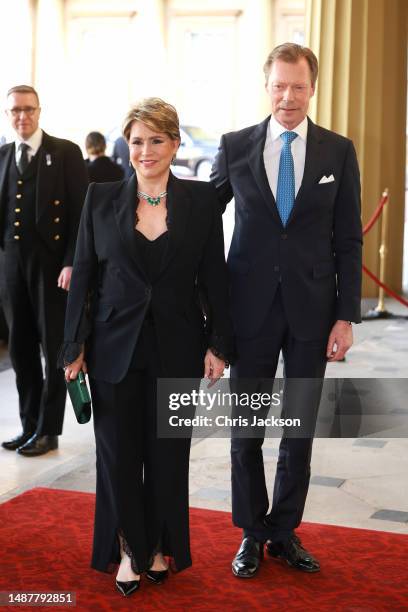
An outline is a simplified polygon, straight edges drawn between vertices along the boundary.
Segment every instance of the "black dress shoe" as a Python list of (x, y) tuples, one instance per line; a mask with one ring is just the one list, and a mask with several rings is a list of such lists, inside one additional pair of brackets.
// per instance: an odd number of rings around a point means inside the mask
[(5, 449), (14, 451), (15, 450), (24, 445), (33, 435), (33, 433), (22, 433), (10, 440), (6, 441), (2, 443), (2, 447)]
[(320, 564), (302, 545), (300, 540), (296, 535), (292, 535), (288, 541), (275, 543), (268, 541), (266, 545), (268, 554), (273, 557), (284, 559), (290, 566), (305, 572), (316, 572), (320, 570)]
[(151, 569), (146, 571), (146, 575), (149, 580), (156, 584), (162, 584), (167, 578), (169, 574), (169, 573), (168, 569), (164, 570), (151, 570)]
[(117, 589), (123, 596), (128, 597), (133, 593), (140, 588), (140, 583), (141, 583), (140, 579), (136, 580), (123, 582), (117, 580), (115, 581)]
[(25, 444), (17, 449), (17, 453), (26, 456), (30, 457), (42, 455), (50, 451), (58, 448), (58, 436), (44, 435), (40, 436), (35, 433)]
[(235, 576), (242, 578), (250, 578), (255, 575), (259, 568), (260, 562), (263, 557), (263, 544), (251, 536), (247, 536), (243, 540), (239, 549), (232, 563), (232, 571)]

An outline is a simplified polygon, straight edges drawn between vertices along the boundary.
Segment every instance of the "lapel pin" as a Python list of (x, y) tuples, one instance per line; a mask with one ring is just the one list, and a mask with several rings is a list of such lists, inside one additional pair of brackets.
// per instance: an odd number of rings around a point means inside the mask
[(51, 156), (50, 154), (46, 154), (46, 164), (47, 166), (51, 166), (52, 164)]

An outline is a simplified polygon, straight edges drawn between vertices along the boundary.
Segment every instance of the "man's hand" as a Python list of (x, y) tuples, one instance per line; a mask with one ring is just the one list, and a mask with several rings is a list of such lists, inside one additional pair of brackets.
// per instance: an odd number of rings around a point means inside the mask
[(205, 356), (204, 363), (205, 370), (204, 371), (204, 377), (210, 379), (210, 383), (207, 387), (211, 387), (217, 380), (223, 376), (225, 366), (225, 362), (217, 357), (212, 353), (211, 349), (208, 349)]
[(64, 368), (64, 375), (67, 382), (69, 382), (76, 379), (81, 369), (86, 375), (87, 371), (86, 361), (85, 363), (84, 358), (84, 351), (82, 351), (76, 360)]
[(67, 291), (69, 290), (72, 272), (72, 266), (67, 266), (62, 269), (58, 278), (58, 287), (59, 287)]
[(333, 327), (329, 336), (326, 354), (328, 362), (333, 362), (342, 360), (353, 343), (353, 335), (352, 326), (349, 322), (342, 320), (337, 320)]

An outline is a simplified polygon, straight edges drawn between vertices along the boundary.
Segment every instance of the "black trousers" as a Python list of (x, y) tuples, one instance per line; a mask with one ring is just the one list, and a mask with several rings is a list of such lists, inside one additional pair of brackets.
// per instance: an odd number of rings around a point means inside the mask
[(92, 567), (101, 571), (113, 571), (115, 563), (120, 562), (118, 533), (122, 533), (132, 552), (140, 572), (149, 568), (152, 556), (159, 550), (173, 558), (175, 569), (181, 570), (191, 565), (189, 537), (188, 490), (188, 478), (190, 439), (176, 439), (158, 438), (156, 434), (157, 412), (156, 387), (161, 369), (154, 324), (145, 320), (135, 351), (130, 369), (124, 379), (118, 385), (90, 378), (97, 457), (97, 485)]
[[(272, 506), (270, 510), (262, 453), (263, 437), (244, 438), (233, 435), (231, 442), (232, 480), (232, 503), (233, 523), (244, 529), (244, 535), (251, 535), (261, 542), (266, 540), (285, 541), (300, 523), (302, 518), (310, 479), (310, 465), (313, 437), (302, 438), (283, 436), (280, 445), (274, 485)], [(279, 289), (259, 335), (250, 339), (237, 339), (238, 360), (231, 370), (231, 385), (239, 384), (240, 379), (247, 379), (250, 385), (261, 388), (263, 378), (274, 379), (280, 353), (282, 349), (286, 382), (285, 386), (284, 417), (302, 413), (315, 423), (326, 364), (326, 340), (303, 342), (293, 337), (289, 329), (282, 301), (281, 290)], [(298, 386), (291, 394), (290, 378), (316, 379), (305, 381), (299, 398)], [(294, 400), (298, 405), (290, 405)]]
[[(66, 394), (64, 373), (56, 367), (58, 351), (63, 339), (64, 319), (67, 293), (56, 285), (61, 268), (60, 262), (55, 262), (49, 250), (37, 240), (27, 242), (15, 244), (6, 243), (3, 255), (3, 268), (1, 288), (3, 307), (9, 329), (9, 350), (11, 362), (16, 375), (16, 384), (18, 392), (20, 416), (24, 432), (30, 432), (42, 435), (58, 435), (62, 433)], [(41, 348), (45, 362), (44, 374), (41, 361)]]

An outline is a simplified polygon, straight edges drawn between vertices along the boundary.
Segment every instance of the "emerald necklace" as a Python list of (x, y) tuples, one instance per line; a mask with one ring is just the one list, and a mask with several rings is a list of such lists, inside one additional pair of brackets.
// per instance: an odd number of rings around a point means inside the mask
[(150, 205), (154, 207), (158, 206), (160, 204), (161, 198), (165, 197), (167, 195), (167, 191), (160, 193), (157, 197), (153, 197), (146, 193), (141, 191), (137, 191), (137, 196), (144, 199)]

